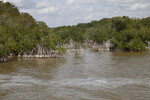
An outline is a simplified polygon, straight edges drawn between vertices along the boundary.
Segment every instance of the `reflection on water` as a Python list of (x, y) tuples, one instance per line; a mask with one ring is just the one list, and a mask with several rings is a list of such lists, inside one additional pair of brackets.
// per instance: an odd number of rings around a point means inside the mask
[(105, 52), (96, 52), (90, 49), (84, 49), (84, 51), (79, 53), (68, 53), (64, 58), (56, 59), (37, 59), (33, 58), (29, 59), (15, 59), (9, 62), (4, 63), (0, 63), (0, 100), (149, 100), (150, 96), (150, 61), (149, 63), (150, 57), (150, 51), (142, 52), (131, 52), (133, 53), (125, 52), (117, 52), (113, 53)]

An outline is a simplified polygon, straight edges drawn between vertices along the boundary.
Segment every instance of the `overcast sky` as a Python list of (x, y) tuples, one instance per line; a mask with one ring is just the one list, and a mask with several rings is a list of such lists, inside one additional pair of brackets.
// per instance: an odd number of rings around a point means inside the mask
[(146, 17), (150, 16), (150, 0), (3, 0), (4, 2), (8, 1), (15, 4), (18, 7), (21, 12), (27, 12), (31, 14), (36, 20), (46, 22), (48, 26), (53, 27), (67, 25), (74, 25), (78, 23), (89, 22), (92, 20), (99, 20), (106, 17), (122, 16), (137, 17), (139, 18)]

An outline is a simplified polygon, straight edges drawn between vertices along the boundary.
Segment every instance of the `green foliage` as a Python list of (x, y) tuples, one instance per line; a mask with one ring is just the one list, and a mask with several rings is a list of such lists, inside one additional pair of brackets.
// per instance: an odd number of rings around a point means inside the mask
[[(8, 2), (4, 3), (5, 2), (0, 1), (0, 56), (6, 56), (10, 54), (10, 53), (14, 53), (17, 54), (22, 51), (30, 51), (36, 47), (38, 45), (43, 45), (44, 47), (45, 48), (53, 50), (57, 50), (61, 52), (63, 48), (59, 47), (58, 44), (60, 45), (61, 44), (61, 40), (60, 36), (59, 36), (52, 32), (54, 31), (48, 27), (44, 22), (37, 22), (30, 14), (26, 13), (20, 13), (18, 9), (12, 4)], [(60, 48), (62, 49), (57, 49)]]
[(74, 27), (76, 26), (69, 27), (71, 26), (66, 27), (68, 26), (62, 26), (64, 27), (59, 27), (54, 29), (54, 33), (55, 31), (62, 39), (63, 41), (64, 39), (64, 43), (68, 43), (70, 39), (71, 40), (72, 39), (77, 42), (82, 42), (86, 39), (85, 38), (84, 30), (85, 32), (84, 28), (78, 26)]
[(112, 26), (115, 30), (115, 31), (119, 32), (127, 28), (127, 24), (130, 23), (130, 19), (129, 18), (124, 16), (125, 17), (116, 17), (112, 18)]
[(145, 50), (146, 44), (142, 42), (140, 38), (136, 38), (134, 39), (133, 39), (126, 43), (124, 47), (124, 50), (131, 51), (140, 51)]
[(16, 43), (13, 37), (12, 38), (12, 34), (5, 28), (7, 27), (1, 26), (0, 27), (0, 56), (4, 56), (9, 55), (10, 52), (14, 50), (15, 50), (16, 44)]
[(145, 49), (146, 45), (145, 36), (145, 32), (142, 31), (142, 32), (136, 29), (129, 29), (127, 30), (127, 29), (120, 32), (121, 33), (116, 33), (114, 38), (112, 39), (112, 43), (113, 43), (115, 47), (113, 48), (118, 49), (122, 49), (124, 51), (141, 51)]
[(90, 23), (81, 23), (75, 26), (68, 26), (58, 27), (54, 29), (57, 34), (67, 43), (70, 39), (72, 39), (77, 42), (82, 42), (87, 38), (94, 41), (94, 42), (101, 43), (102, 43), (110, 39), (114, 46), (114, 49), (118, 50), (127, 51), (140, 51), (144, 50), (146, 46), (148, 41), (150, 41), (150, 26), (149, 22), (150, 18), (136, 19), (138, 18), (130, 18), (126, 16), (122, 16), (124, 17), (117, 17), (109, 18), (105, 18), (99, 21), (93, 21)]
[(91, 39), (96, 42), (101, 43), (108, 40), (109, 38), (109, 34), (107, 30), (103, 29), (100, 29), (92, 31)]
[(85, 24), (81, 23), (75, 26), (67, 26), (59, 27), (54, 29), (57, 34), (59, 34), (60, 37), (67, 42), (71, 39), (72, 39), (77, 42), (82, 42), (87, 38), (94, 41), (94, 42), (101, 43), (102, 43), (110, 39), (114, 46), (114, 49), (126, 51), (140, 51), (144, 50), (146, 46), (148, 41), (150, 41), (150, 28), (149, 30), (150, 25), (149, 22), (150, 18), (148, 18), (150, 17), (141, 19), (135, 18), (130, 18), (126, 16), (122, 16), (124, 17), (117, 17), (109, 18), (105, 18), (99, 21), (93, 21), (90, 23)]
[(150, 41), (150, 17), (144, 18), (143, 19), (131, 18), (125, 16), (121, 17), (105, 18), (101, 20), (97, 21), (93, 21), (89, 23), (79, 23), (78, 25), (70, 26), (65, 26), (53, 28), (49, 28), (44, 22), (39, 22), (34, 19), (30, 14), (26, 13), (20, 13), (17, 7), (12, 4), (8, 2), (4, 3), (5, 2), (0, 1), (0, 56), (6, 56), (10, 54), (10, 53), (14, 53), (17, 54), (22, 51), (30, 51), (36, 47), (38, 45), (42, 45), (45, 49), (49, 49), (61, 52), (64, 52), (63, 44), (68, 43), (71, 39), (76, 42), (81, 43), (87, 38), (94, 41), (98, 43), (102, 43), (110, 39), (114, 46), (114, 49), (117, 49), (125, 51), (139, 51), (144, 50), (146, 46), (148, 41)]
[(150, 28), (150, 17), (146, 17), (148, 18), (143, 18), (141, 21), (143, 25)]

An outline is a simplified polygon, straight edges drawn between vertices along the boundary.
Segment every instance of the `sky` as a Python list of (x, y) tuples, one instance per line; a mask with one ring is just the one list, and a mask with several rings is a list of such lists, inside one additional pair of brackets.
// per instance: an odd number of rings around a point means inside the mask
[(95, 20), (99, 20), (103, 18), (108, 18), (116, 16), (125, 16), (141, 18), (150, 16), (150, 0), (2, 0), (5, 2), (10, 2), (17, 6), (18, 7), (20, 12), (26, 12), (30, 14), (38, 21), (43, 21), (50, 27), (54, 27), (68, 25), (75, 25), (79, 23), (86, 23)]

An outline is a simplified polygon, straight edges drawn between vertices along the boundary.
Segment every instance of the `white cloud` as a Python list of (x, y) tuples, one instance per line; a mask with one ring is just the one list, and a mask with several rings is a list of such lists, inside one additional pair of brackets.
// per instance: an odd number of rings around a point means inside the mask
[(137, 3), (133, 5), (131, 5), (131, 8), (130, 6), (129, 10), (133, 10), (144, 9), (149, 5), (145, 4)]
[(95, 10), (93, 9), (95, 8), (91, 7), (87, 9), (86, 12), (93, 12)]
[(140, 18), (149, 16), (150, 14), (149, 9), (150, 11), (150, 0), (3, 0), (4, 2), (8, 1), (15, 4), (18, 7), (21, 12), (27, 12), (31, 14), (34, 18), (41, 21), (45, 21), (48, 25), (52, 27), (56, 26), (65, 25), (71, 25), (79, 23), (88, 22), (92, 20), (100, 20), (101, 18), (108, 17), (121, 16), (138, 17)]
[(50, 2), (46, 1), (40, 1), (42, 2), (37, 2), (36, 7), (36, 8), (40, 8), (47, 7), (51, 6)]
[(106, 12), (104, 13), (96, 12), (92, 12), (90, 13), (82, 19), (90, 21), (93, 20), (99, 20), (99, 19), (104, 17), (108, 15), (110, 13)]
[(145, 4), (150, 3), (150, 1), (148, 0), (101, 0), (101, 4), (102, 3), (105, 5), (111, 6), (115, 6), (128, 7), (132, 5), (139, 4), (143, 4), (147, 3)]
[(66, 3), (70, 5), (71, 5), (77, 0), (67, 0)]
[(13, 3), (17, 6), (22, 6), (22, 5), (24, 1), (25, 0), (2, 0), (5, 2), (9, 2)]
[(50, 7), (46, 7), (48, 8), (43, 8), (38, 10), (38, 14), (48, 14), (56, 11), (57, 9), (58, 8)]
[(36, 9), (20, 9), (20, 12), (27, 12), (31, 14), (36, 12)]
[(2, 0), (5, 2), (10, 2), (16, 5), (17, 7), (22, 8), (33, 8), (35, 4), (32, 0)]
[(90, 4), (99, 2), (99, 0), (66, 0), (66, 4), (70, 5), (77, 4)]

